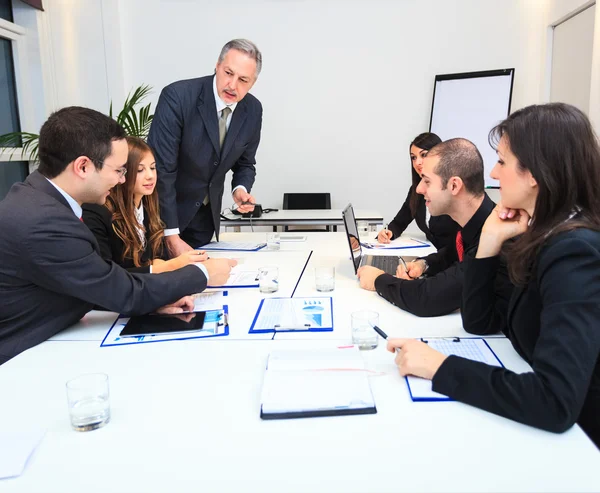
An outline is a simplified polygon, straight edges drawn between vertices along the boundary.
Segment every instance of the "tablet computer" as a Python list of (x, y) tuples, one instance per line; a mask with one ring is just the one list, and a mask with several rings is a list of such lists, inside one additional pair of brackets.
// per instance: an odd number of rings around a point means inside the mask
[(195, 331), (199, 331), (203, 329), (206, 312), (202, 311), (183, 314), (175, 314), (171, 315), (157, 314), (137, 316), (131, 317), (120, 333), (121, 337), (144, 335), (174, 334)]

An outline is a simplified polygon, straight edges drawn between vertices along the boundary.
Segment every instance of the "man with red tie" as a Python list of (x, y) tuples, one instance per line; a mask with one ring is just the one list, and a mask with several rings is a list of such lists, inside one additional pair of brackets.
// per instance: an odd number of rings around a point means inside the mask
[[(466, 139), (458, 138), (440, 143), (431, 149), (424, 161), (422, 177), (416, 191), (424, 196), (427, 206), (432, 216), (447, 214), (460, 225), (455, 244), (444, 248), (435, 253), (407, 264), (407, 269), (399, 265), (395, 277), (371, 266), (361, 267), (358, 272), (361, 287), (373, 291), (400, 308), (418, 316), (438, 316), (450, 313), (461, 307), (463, 276), (462, 261), (465, 255), (474, 255), (477, 249), (482, 228), (487, 218), (496, 205), (484, 192), (483, 160), (476, 146)], [(498, 290), (509, 300), (512, 287), (503, 276), (499, 276)]]

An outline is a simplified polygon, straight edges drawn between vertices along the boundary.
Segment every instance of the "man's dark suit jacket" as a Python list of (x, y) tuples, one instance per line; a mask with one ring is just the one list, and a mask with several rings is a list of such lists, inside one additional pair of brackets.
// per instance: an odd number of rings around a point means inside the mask
[[(101, 257), (107, 260), (111, 260), (124, 268), (130, 272), (145, 273), (150, 273), (150, 266), (135, 267), (132, 257), (123, 258), (124, 244), (121, 238), (117, 235), (112, 226), (112, 213), (104, 206), (93, 204), (84, 204), (82, 218), (84, 222), (92, 232), (98, 242)], [(141, 258), (142, 263), (153, 260), (148, 235), (146, 232), (146, 246)], [(147, 233), (149, 224), (149, 220), (147, 211), (145, 211), (144, 218), (144, 226)], [(157, 257), (163, 260), (163, 255)], [(167, 251), (163, 248), (163, 254)]]
[(410, 223), (414, 220), (419, 228), (426, 236), (429, 241), (439, 250), (447, 246), (452, 246), (455, 240), (456, 234), (460, 227), (449, 215), (431, 216), (428, 227), (426, 220), (426, 208), (424, 196), (418, 193), (418, 198), (417, 207), (414, 218), (410, 208), (410, 199), (415, 186), (411, 186), (406, 199), (402, 207), (392, 221), (389, 223), (388, 228), (393, 234), (392, 239), (400, 236), (406, 229)]
[(131, 274), (113, 262), (108, 262), (101, 258), (97, 241), (87, 226), (77, 218), (64, 198), (45, 177), (36, 171), (23, 182), (14, 185), (0, 205), (0, 304), (0, 364), (21, 352), (46, 340), (75, 322), (96, 305), (112, 311), (130, 315), (147, 313), (187, 295), (203, 291), (206, 286), (206, 276), (195, 266), (191, 265), (177, 271), (160, 274)]
[[(425, 278), (413, 280), (404, 280), (388, 274), (383, 274), (375, 279), (375, 288), (379, 295), (400, 308), (421, 317), (440, 316), (453, 312), (461, 307), (463, 281), (464, 277), (463, 268), (463, 262), (459, 262), (455, 243), (435, 253), (425, 257), (429, 265)], [(487, 218), (496, 205), (486, 194), (482, 203), (478, 209), (462, 230), (462, 236), (465, 256), (475, 256), (477, 249), (482, 228)], [(507, 286), (500, 284), (496, 287), (500, 297), (508, 300), (513, 286), (507, 281)]]
[[(525, 286), (515, 287), (507, 307), (502, 299), (499, 306), (494, 287), (498, 277), (505, 277), (498, 257), (478, 259), (470, 258), (465, 261), (464, 301), (462, 314), (465, 330), (482, 335), (503, 330), (517, 351), (535, 371), (521, 374), (453, 356), (446, 359), (433, 378), (433, 390), (501, 416), (553, 432), (562, 432), (577, 422), (600, 449), (600, 232), (579, 229), (558, 234), (549, 240), (538, 254), (530, 281)], [(497, 317), (497, 311), (504, 311), (504, 317)]]
[(180, 81), (165, 86), (160, 96), (147, 141), (154, 151), (157, 168), (161, 216), (168, 229), (179, 228), (182, 234), (201, 206), (205, 197), (209, 196), (215, 229), (218, 237), (223, 192), (226, 173), (233, 169), (232, 187), (243, 185), (250, 193), (255, 177), (255, 155), (259, 144), (262, 121), (262, 104), (249, 93), (236, 105), (221, 151), (219, 143), (218, 119), (213, 88), (213, 75), (200, 78)]

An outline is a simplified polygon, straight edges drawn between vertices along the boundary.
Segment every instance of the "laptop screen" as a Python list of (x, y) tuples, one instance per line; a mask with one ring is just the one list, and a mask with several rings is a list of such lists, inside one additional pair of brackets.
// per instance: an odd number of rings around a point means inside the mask
[(360, 265), (362, 254), (362, 249), (360, 244), (358, 230), (352, 205), (348, 203), (348, 206), (343, 210), (342, 214), (347, 236), (354, 268), (356, 273)]

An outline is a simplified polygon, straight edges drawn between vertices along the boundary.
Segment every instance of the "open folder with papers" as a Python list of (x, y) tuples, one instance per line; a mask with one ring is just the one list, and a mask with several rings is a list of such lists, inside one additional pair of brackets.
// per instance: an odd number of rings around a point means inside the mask
[(308, 351), (278, 351), (270, 353), (263, 382), (260, 417), (264, 419), (286, 419), (306, 417), (329, 416), (357, 414), (373, 414), (377, 411), (362, 358), (357, 348), (350, 347)]
[[(426, 343), (432, 348), (448, 356), (454, 355), (495, 366), (499, 367), (503, 366), (501, 362), (484, 339), (480, 338), (463, 338), (456, 337), (452, 338), (430, 338), (421, 340)], [(453, 400), (449, 397), (432, 390), (432, 381), (413, 376), (407, 376), (406, 379), (412, 401), (436, 401)]]

